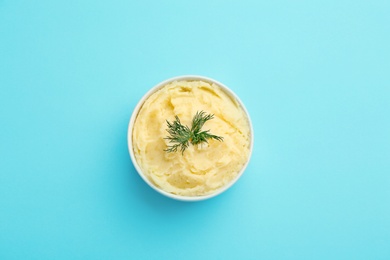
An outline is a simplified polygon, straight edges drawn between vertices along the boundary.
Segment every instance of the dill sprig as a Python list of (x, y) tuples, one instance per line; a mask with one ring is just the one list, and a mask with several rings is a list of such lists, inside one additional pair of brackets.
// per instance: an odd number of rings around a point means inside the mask
[(166, 129), (170, 136), (167, 136), (165, 139), (169, 140), (170, 145), (163, 151), (170, 152), (176, 152), (180, 146), (180, 150), (182, 153), (188, 148), (190, 143), (194, 145), (199, 144), (204, 142), (208, 142), (208, 139), (212, 139), (220, 141), (223, 141), (223, 137), (217, 136), (210, 133), (210, 130), (202, 131), (200, 130), (206, 122), (214, 118), (214, 115), (210, 114), (206, 114), (203, 110), (199, 112), (197, 112), (192, 121), (191, 130), (187, 125), (182, 125), (178, 116), (176, 114), (174, 122), (170, 122), (166, 119), (168, 129)]

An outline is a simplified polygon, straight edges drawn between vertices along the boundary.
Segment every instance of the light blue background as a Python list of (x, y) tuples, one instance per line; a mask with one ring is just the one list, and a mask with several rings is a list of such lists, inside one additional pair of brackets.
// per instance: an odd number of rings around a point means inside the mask
[[(0, 0), (0, 259), (390, 259), (390, 1), (251, 1), (195, 1), (42, 1)], [(138, 101), (152, 86), (165, 79), (182, 74), (198, 74), (212, 77), (228, 85), (244, 102), (252, 117), (255, 133), (255, 145), (252, 159), (244, 175), (229, 191), (211, 200), (195, 203), (177, 202), (162, 196), (146, 185), (136, 173), (127, 151), (127, 124), (133, 109)]]

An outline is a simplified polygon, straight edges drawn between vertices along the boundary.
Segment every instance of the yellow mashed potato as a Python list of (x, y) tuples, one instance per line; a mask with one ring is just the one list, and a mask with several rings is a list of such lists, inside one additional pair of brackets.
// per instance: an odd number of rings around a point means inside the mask
[[(159, 188), (170, 193), (186, 196), (200, 196), (212, 193), (231, 182), (247, 162), (250, 148), (250, 129), (248, 120), (244, 111), (236, 100), (221, 89), (218, 85), (200, 81), (175, 81), (168, 84), (150, 96), (142, 106), (136, 119), (133, 130), (133, 148), (136, 159), (141, 169), (151, 182)], [(212, 134), (223, 137), (223, 141), (212, 140), (198, 145), (190, 145), (183, 154), (179, 151), (169, 153), (163, 150), (170, 144), (163, 138), (168, 137), (166, 120), (173, 122), (176, 114), (180, 119), (181, 123), (190, 127), (194, 116), (199, 111), (204, 111), (208, 114), (214, 114), (214, 118), (206, 122), (201, 130), (209, 130)]]

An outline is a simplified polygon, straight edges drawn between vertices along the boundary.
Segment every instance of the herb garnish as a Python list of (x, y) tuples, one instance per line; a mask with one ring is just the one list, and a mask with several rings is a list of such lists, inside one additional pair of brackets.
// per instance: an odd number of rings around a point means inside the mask
[(168, 128), (166, 131), (170, 134), (165, 139), (169, 140), (169, 143), (173, 143), (169, 147), (163, 151), (170, 152), (176, 152), (179, 147), (182, 153), (188, 148), (190, 143), (194, 145), (199, 144), (204, 142), (208, 143), (207, 139), (214, 139), (219, 141), (223, 141), (223, 137), (217, 136), (209, 133), (210, 130), (202, 131), (201, 130), (206, 121), (210, 120), (214, 118), (214, 114), (207, 114), (203, 111), (199, 111), (201, 112), (197, 112), (192, 121), (191, 130), (187, 125), (182, 125), (178, 116), (176, 114), (175, 119), (172, 123), (166, 120)]

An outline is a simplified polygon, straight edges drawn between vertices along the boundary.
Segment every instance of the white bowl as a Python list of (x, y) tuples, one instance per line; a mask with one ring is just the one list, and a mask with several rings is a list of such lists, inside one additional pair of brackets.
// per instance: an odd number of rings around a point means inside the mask
[[(168, 79), (159, 83), (149, 90), (141, 99), (136, 106), (131, 116), (128, 128), (128, 147), (131, 159), (133, 163), (136, 170), (143, 180), (152, 188), (161, 194), (166, 196), (170, 198), (182, 201), (199, 201), (211, 198), (216, 196), (222, 193), (228, 189), (241, 177), (247, 166), (251, 157), (253, 149), (254, 136), (253, 131), (252, 123), (249, 114), (244, 105), (234, 92), (230, 90), (227, 86), (211, 78), (195, 75), (182, 75), (184, 76), (179, 76)], [(201, 196), (185, 196), (173, 194), (163, 190), (153, 184), (143, 172), (138, 163), (136, 159), (134, 154), (132, 137), (134, 124), (140, 110), (145, 101), (155, 92), (162, 88), (169, 83), (175, 81), (179, 81), (181, 80), (192, 80), (203, 81), (211, 83), (215, 83), (217, 85), (240, 104), (246, 115), (249, 123), (250, 131), (250, 142), (249, 153), (247, 161), (240, 171), (236, 176), (231, 182), (212, 193), (207, 195)]]

